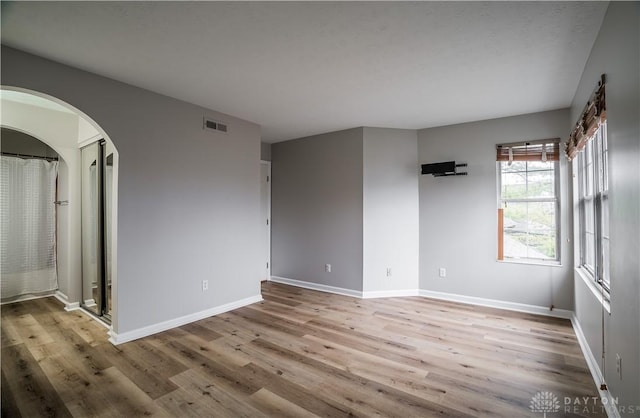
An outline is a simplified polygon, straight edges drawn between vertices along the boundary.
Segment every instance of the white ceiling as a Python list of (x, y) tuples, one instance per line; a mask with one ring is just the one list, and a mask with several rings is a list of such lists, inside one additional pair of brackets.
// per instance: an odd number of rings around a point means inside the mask
[(416, 129), (569, 107), (608, 4), (597, 2), (273, 2), (25, 2), (9, 3), (2, 1), (2, 43), (99, 74), (261, 124), (264, 142), (273, 142), (358, 126), (398, 127)]

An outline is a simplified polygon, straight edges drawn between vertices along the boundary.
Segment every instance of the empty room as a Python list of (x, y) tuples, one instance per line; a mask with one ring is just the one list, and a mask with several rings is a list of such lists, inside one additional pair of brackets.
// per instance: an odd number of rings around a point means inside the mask
[(244, 2), (182, 1), (38, 2), (2, 1), (0, 81), (1, 417), (575, 417), (640, 417), (640, 2), (557, 1), (435, 2)]

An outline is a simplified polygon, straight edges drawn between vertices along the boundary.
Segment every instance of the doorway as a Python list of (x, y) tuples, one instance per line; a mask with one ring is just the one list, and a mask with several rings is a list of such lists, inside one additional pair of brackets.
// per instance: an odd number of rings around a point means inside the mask
[(271, 162), (267, 161), (261, 161), (261, 242), (263, 267), (260, 281), (270, 280), (271, 276)]
[[(28, 134), (55, 150), (58, 157), (58, 173), (56, 185), (56, 197), (48, 200), (55, 201), (55, 256), (58, 284), (54, 296), (65, 304), (65, 310), (83, 309), (102, 323), (111, 323), (113, 331), (117, 331), (117, 207), (118, 151), (106, 132), (88, 116), (70, 104), (43, 93), (12, 86), (1, 86), (0, 91), (0, 104), (2, 108), (2, 127)], [(83, 229), (82, 220), (82, 174), (85, 168), (82, 164), (82, 149), (93, 144), (105, 142), (100, 161), (95, 154), (90, 163), (97, 162), (93, 169), (87, 168), (89, 177), (92, 171), (97, 182), (99, 162), (104, 160), (102, 170), (103, 191), (101, 204), (93, 203), (95, 207), (104, 207), (102, 238), (98, 240), (98, 230), (91, 235)], [(96, 273), (92, 273), (91, 286), (83, 281), (83, 256), (91, 257), (88, 264), (95, 263)], [(83, 242), (83, 232), (96, 243), (100, 242), (103, 247), (99, 251), (94, 245), (89, 252)], [(98, 260), (104, 267), (104, 292), (99, 291)], [(15, 151), (34, 155), (32, 144), (21, 139), (18, 143), (23, 147), (29, 146), (31, 150)], [(2, 149), (9, 145), (8, 136), (3, 135)], [(98, 196), (99, 190), (97, 184), (93, 187), (94, 199)], [(92, 296), (94, 282), (96, 295)]]
[(82, 172), (81, 176), (82, 262), (82, 307), (109, 323), (111, 322), (112, 306), (112, 239), (111, 234), (112, 226), (113, 150), (111, 145), (101, 138), (96, 142), (86, 146), (81, 149)]
[(0, 251), (1, 255), (0, 270), (0, 288), (1, 302), (5, 303), (38, 297), (54, 295), (59, 289), (56, 246), (57, 228), (57, 206), (64, 203), (57, 200), (59, 166), (64, 165), (57, 152), (40, 140), (26, 133), (2, 126), (0, 130), (2, 141), (0, 161), (0, 222)]

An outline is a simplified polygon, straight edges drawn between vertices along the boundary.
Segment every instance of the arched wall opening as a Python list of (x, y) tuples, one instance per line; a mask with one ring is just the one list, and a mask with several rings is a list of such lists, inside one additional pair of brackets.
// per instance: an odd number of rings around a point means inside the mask
[(65, 303), (67, 310), (79, 308), (82, 300), (81, 171), (81, 148), (101, 140), (105, 141), (113, 153), (113, 179), (110, 192), (113, 197), (111, 210), (112, 221), (108, 228), (111, 235), (111, 251), (112, 323), (116, 322), (117, 310), (117, 228), (118, 152), (110, 138), (99, 125), (83, 112), (71, 105), (49, 95), (30, 90), (3, 85), (0, 89), (1, 112), (0, 117), (0, 125), (7, 128), (30, 135), (46, 144), (59, 154), (58, 188), (58, 201), (68, 201), (67, 205), (58, 206), (57, 215), (57, 248), (58, 282), (59, 289), (56, 296)]

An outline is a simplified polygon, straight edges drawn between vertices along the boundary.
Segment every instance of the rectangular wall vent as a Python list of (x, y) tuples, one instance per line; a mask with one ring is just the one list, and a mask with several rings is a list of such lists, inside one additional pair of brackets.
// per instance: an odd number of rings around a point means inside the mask
[(210, 119), (205, 117), (204, 120), (203, 129), (210, 130), (214, 130), (223, 133), (228, 133), (228, 124), (224, 123)]

